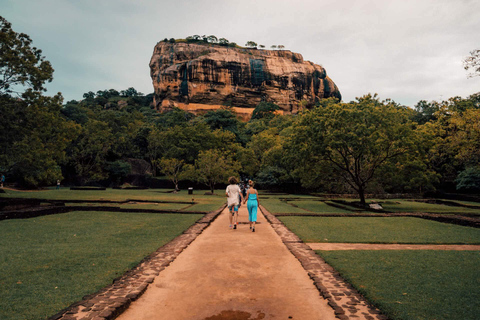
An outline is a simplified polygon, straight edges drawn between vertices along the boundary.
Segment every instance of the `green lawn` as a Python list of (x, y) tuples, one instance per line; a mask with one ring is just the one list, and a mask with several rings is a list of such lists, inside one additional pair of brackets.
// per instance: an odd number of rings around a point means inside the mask
[(95, 204), (75, 203), (66, 203), (71, 206), (80, 205), (105, 206), (112, 206), (126, 208), (155, 209), (168, 210), (202, 211), (207, 212), (213, 211), (221, 207), (227, 201), (223, 190), (217, 190), (215, 195), (205, 195), (206, 190), (194, 190), (193, 194), (189, 195), (187, 190), (182, 190), (178, 193), (171, 193), (169, 189), (124, 190), (118, 189), (96, 190), (84, 190), (80, 191), (67, 188), (62, 188), (58, 190), (52, 189), (30, 192), (6, 190), (8, 192), (0, 195), (0, 197), (25, 198), (37, 198), (51, 200), (83, 200), (87, 201), (92, 200), (125, 201), (127, 200), (164, 201), (195, 202), (196, 204), (192, 206), (186, 203), (180, 204), (170, 203), (172, 204), (155, 204), (151, 203), (123, 204), (114, 203), (110, 204), (100, 203)]
[(296, 207), (293, 206), (284, 201), (277, 199), (272, 198), (268, 199), (262, 199), (260, 195), (260, 204), (266, 208), (269, 212), (273, 214), (290, 213), (309, 213), (309, 211)]
[(480, 214), (480, 209), (475, 209), (464, 207), (460, 207), (450, 206), (439, 204), (433, 204), (421, 202), (412, 201), (404, 200), (376, 200), (386, 211), (395, 212), (417, 212), (440, 213), (459, 213)]
[(394, 320), (412, 320), (425, 319), (448, 320), (472, 320), (479, 319), (480, 309), (480, 252), (476, 251), (319, 251), (318, 253), (349, 282), (367, 298)]
[(287, 217), (278, 217), (284, 222), (288, 228), (298, 235), (305, 242), (330, 242), (363, 243), (407, 243), (430, 244), (480, 244), (480, 229), (409, 217), (304, 217), (291, 216)]
[[(307, 210), (313, 213), (319, 213), (326, 214), (331, 213), (338, 214), (338, 213), (342, 214), (347, 213), (345, 214), (350, 214), (354, 213), (353, 211), (340, 208), (328, 205), (326, 202), (320, 201), (316, 201), (309, 200), (305, 201), (290, 201), (289, 203), (293, 204), (299, 207), (299, 208)], [(330, 203), (332, 202), (327, 202)]]
[(201, 215), (187, 214), (114, 213), (110, 212), (72, 212), (46, 216), (36, 218), (0, 221), (0, 320), (43, 319), (54, 314), (72, 303), (81, 299), (84, 295), (92, 293), (109, 284), (117, 277), (140, 262), (143, 258), (181, 233), (201, 217)]

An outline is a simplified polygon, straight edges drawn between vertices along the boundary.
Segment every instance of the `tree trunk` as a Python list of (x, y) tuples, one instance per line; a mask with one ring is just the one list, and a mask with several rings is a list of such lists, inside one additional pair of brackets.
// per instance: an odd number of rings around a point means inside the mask
[(363, 187), (360, 187), (358, 190), (358, 192), (361, 204), (364, 207), (366, 207), (365, 195), (365, 191)]
[(214, 185), (216, 184), (212, 183), (210, 185), (211, 193), (213, 196), (214, 192)]

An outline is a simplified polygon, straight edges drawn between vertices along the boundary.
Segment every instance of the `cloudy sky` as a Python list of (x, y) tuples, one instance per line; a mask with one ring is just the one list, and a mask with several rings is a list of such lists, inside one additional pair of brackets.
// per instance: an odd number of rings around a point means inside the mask
[(190, 35), (214, 35), (242, 45), (251, 40), (268, 48), (272, 45), (284, 45), (286, 49), (303, 54), (304, 59), (322, 65), (339, 88), (346, 103), (368, 93), (378, 93), (381, 99), (389, 98), (404, 105), (413, 106), (420, 100), (443, 100), (455, 96), (465, 97), (480, 91), (480, 77), (468, 78), (461, 61), (474, 49), (480, 49), (480, 1), (476, 0), (243, 0), (43, 0), (0, 0), (0, 14), (10, 22), (14, 30), (28, 34), (36, 47), (40, 48), (55, 70), (53, 82), (48, 85), (48, 94), (62, 93), (66, 100), (81, 100), (84, 92), (111, 89), (121, 90), (132, 87), (146, 94), (153, 92), (148, 66), (155, 44), (165, 38), (184, 38)]

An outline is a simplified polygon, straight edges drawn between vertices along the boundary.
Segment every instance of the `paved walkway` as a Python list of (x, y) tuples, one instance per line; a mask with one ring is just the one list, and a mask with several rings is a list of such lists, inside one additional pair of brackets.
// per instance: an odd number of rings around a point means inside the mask
[(300, 263), (289, 251), (259, 210), (259, 223), (254, 234), (249, 230), (247, 207), (243, 205), (240, 209), (240, 224), (237, 230), (229, 229), (228, 210), (224, 210), (221, 215), (164, 270), (159, 274), (141, 297), (133, 303), (117, 320), (147, 320), (162, 319), (177, 320), (188, 319), (209, 320), (232, 319), (244, 320), (267, 319), (335, 319), (334, 311), (320, 295), (309, 276)]

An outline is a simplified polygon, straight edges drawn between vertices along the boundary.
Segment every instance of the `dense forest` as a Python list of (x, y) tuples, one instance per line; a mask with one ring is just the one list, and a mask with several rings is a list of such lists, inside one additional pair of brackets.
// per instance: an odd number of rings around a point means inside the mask
[(247, 122), (240, 121), (229, 106), (197, 116), (178, 109), (159, 114), (151, 105), (152, 94), (145, 95), (132, 88), (119, 91), (111, 89), (85, 93), (82, 100), (64, 102), (60, 93), (52, 97), (44, 95), (44, 84), (53, 79), (53, 69), (37, 49), (31, 47), (30, 37), (13, 32), (8, 21), (1, 19), (2, 32), (10, 42), (2, 54), (0, 93), (0, 148), (0, 172), (6, 176), (6, 182), (22, 187), (35, 188), (52, 185), (59, 179), (65, 185), (93, 185), (118, 186), (126, 183), (150, 185), (159, 177), (170, 180), (172, 189), (182, 187), (182, 181), (194, 181), (205, 184), (213, 191), (216, 184), (224, 183), (230, 175), (252, 178), (263, 188), (332, 193), (356, 193), (363, 202), (366, 193), (422, 193), (436, 190), (470, 192), (480, 191), (480, 92), (465, 98), (455, 97), (442, 101), (420, 101), (412, 108), (400, 105), (390, 100), (380, 101), (376, 95), (368, 94), (348, 103), (330, 99), (294, 115), (279, 115), (274, 112), (279, 107), (272, 103), (263, 102), (256, 106), (251, 119)]

